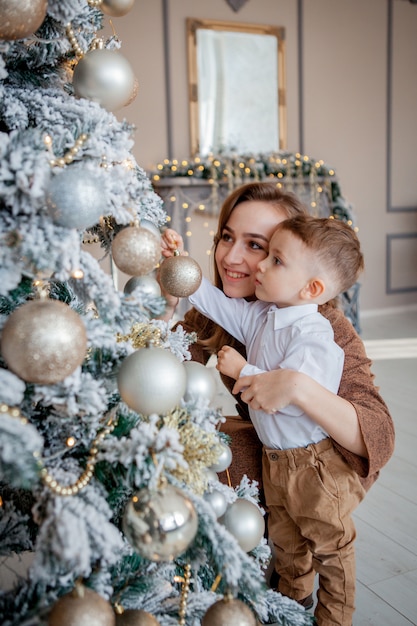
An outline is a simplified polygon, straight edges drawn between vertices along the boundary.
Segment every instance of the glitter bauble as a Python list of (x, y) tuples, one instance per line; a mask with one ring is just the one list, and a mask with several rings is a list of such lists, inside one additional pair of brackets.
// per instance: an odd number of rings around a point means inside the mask
[(123, 16), (129, 12), (133, 6), (135, 0), (102, 0), (100, 5), (100, 9), (106, 14), (113, 17), (119, 17)]
[(137, 227), (126, 227), (120, 231), (115, 237), (112, 243), (112, 253), (114, 262), (121, 271), (131, 276), (136, 276), (148, 274), (156, 267), (160, 259), (160, 244), (155, 235), (145, 228)]
[(217, 518), (219, 518), (223, 516), (227, 508), (228, 504), (226, 498), (222, 492), (214, 489), (210, 492), (206, 492), (203, 497), (206, 502), (210, 505), (214, 512)]
[(216, 382), (212, 370), (202, 364), (195, 361), (184, 361), (184, 365), (187, 377), (186, 391), (183, 399), (186, 401), (196, 400), (200, 398), (205, 398), (210, 402), (214, 397), (216, 393)]
[(116, 620), (114, 612), (110, 603), (97, 593), (83, 586), (76, 588), (69, 593), (61, 597), (54, 605), (48, 619), (48, 626), (116, 626)]
[(123, 530), (129, 542), (140, 555), (152, 561), (170, 561), (182, 554), (189, 546), (197, 533), (198, 519), (194, 506), (186, 494), (176, 487), (168, 484), (158, 490), (142, 489), (132, 497), (127, 506), (123, 518)]
[(124, 294), (131, 294), (136, 288), (140, 289), (143, 293), (150, 296), (159, 297), (161, 296), (161, 290), (159, 285), (157, 281), (151, 275), (147, 274), (142, 276), (134, 276), (128, 280), (124, 287)]
[(5, 40), (16, 40), (28, 37), (38, 30), (46, 17), (47, 5), (47, 0), (0, 0), (0, 39)]
[(202, 272), (200, 267), (196, 261), (190, 257), (186, 256), (173, 256), (167, 258), (161, 263), (159, 277), (160, 283), (167, 293), (173, 296), (180, 297), (187, 297), (196, 291), (201, 284), (202, 276)]
[(265, 531), (265, 523), (263, 515), (257, 506), (253, 503), (243, 498), (239, 498), (232, 504), (227, 509), (224, 515), (221, 519), (221, 522), (236, 539), (244, 552), (249, 552), (257, 547), (263, 536)]
[(216, 462), (208, 468), (215, 472), (222, 472), (226, 470), (231, 464), (232, 460), (232, 452), (230, 446), (229, 446), (222, 442), (220, 442), (221, 452)]
[(121, 365), (118, 375), (118, 386), (121, 397), (126, 404), (135, 411), (144, 415), (148, 415), (152, 413), (164, 414), (172, 410), (179, 405), (186, 389), (186, 373), (183, 364), (168, 350), (156, 347), (146, 347), (138, 350), (126, 357)]
[(52, 177), (46, 195), (46, 202), (50, 216), (55, 224), (68, 228), (84, 230), (93, 226), (98, 223), (100, 216), (108, 212), (107, 200), (102, 181), (84, 168), (72, 166), (66, 168), (58, 174)]
[(127, 609), (120, 614), (116, 614), (116, 626), (160, 626), (160, 622), (151, 614), (143, 610)]
[(11, 371), (25, 381), (40, 384), (53, 384), (61, 381), (71, 374), (83, 362), (87, 347), (87, 340), (85, 327), (80, 316), (67, 305), (60, 301), (47, 299), (31, 301), (26, 303), (14, 311), (9, 317), (4, 326), (1, 338), (1, 353)]
[(256, 626), (256, 619), (254, 614), (248, 606), (238, 599), (230, 598), (225, 597), (211, 605), (205, 614), (201, 622), (202, 626)]
[(73, 85), (76, 96), (96, 102), (109, 111), (115, 111), (126, 105), (131, 98), (135, 88), (135, 77), (130, 64), (124, 56), (117, 50), (101, 49), (94, 49), (86, 53), (76, 65), (73, 75)]

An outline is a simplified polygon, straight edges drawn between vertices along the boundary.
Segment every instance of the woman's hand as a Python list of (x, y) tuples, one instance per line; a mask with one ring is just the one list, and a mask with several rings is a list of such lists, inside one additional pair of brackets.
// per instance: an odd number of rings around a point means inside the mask
[(286, 369), (279, 369), (255, 375), (241, 377), (235, 384), (231, 393), (235, 394), (241, 391), (241, 397), (253, 410), (262, 410), (267, 413), (274, 413), (285, 408), (289, 403), (297, 406), (320, 426), (330, 437), (348, 450), (368, 459), (368, 453), (365, 445), (356, 411), (354, 407), (350, 402), (328, 390), (306, 374)]
[(173, 256), (175, 251), (179, 251), (181, 255), (184, 251), (184, 246), (182, 237), (175, 230), (167, 228), (164, 231), (161, 236), (161, 252), (164, 257), (168, 257)]
[(216, 368), (223, 374), (232, 378), (237, 379), (239, 376), (240, 372), (247, 362), (244, 358), (238, 351), (231, 347), (226, 345), (220, 349), (217, 355), (217, 363)]

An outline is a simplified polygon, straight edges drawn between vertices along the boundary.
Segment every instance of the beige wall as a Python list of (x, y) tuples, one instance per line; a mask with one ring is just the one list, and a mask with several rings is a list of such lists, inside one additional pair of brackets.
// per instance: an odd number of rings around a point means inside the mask
[[(195, 17), (271, 24), (285, 26), (288, 117), (288, 148), (325, 161), (336, 170), (343, 193), (353, 206), (365, 255), (366, 272), (362, 279), (361, 311), (417, 304), (417, 180), (414, 157), (417, 134), (416, 114), (417, 110), (417, 6), (404, 0), (359, 0), (249, 0), (237, 14), (224, 0), (150, 0), (137, 0), (131, 12), (125, 17), (112, 20), (122, 44), (122, 52), (130, 60), (139, 82), (139, 94), (133, 103), (117, 114), (136, 125), (135, 157), (142, 167), (149, 169), (168, 156), (167, 131), (167, 101), (171, 102), (172, 157), (181, 159), (190, 156), (189, 141), (185, 17)], [(205, 250), (210, 244), (209, 232), (214, 220), (195, 221), (191, 253), (206, 268)], [(164, 61), (164, 5), (167, 9), (169, 65), (171, 79), (170, 92), (167, 100)], [(392, 60), (388, 59), (388, 6), (392, 7)], [(302, 26), (302, 59), (298, 59), (298, 29), (299, 9)], [(388, 67), (392, 67), (392, 87), (388, 103)], [(390, 293), (386, 292), (387, 272), (390, 278)], [(388, 211), (388, 204), (403, 210)], [(300, 103), (300, 78), (304, 102)], [(391, 199), (387, 195), (387, 182), (391, 190)], [(389, 121), (392, 131), (388, 138)], [(391, 149), (387, 156), (388, 139)]]

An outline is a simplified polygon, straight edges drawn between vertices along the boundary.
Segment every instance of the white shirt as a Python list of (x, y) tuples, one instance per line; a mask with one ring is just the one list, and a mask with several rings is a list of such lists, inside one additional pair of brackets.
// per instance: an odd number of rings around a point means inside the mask
[[(248, 302), (244, 299), (227, 297), (223, 292), (212, 285), (207, 279), (203, 278), (201, 285), (197, 291), (189, 297), (189, 301), (204, 315), (222, 327), (238, 340), (246, 346), (248, 364), (242, 369), (240, 376), (260, 373), (280, 368), (295, 370), (306, 374), (334, 393), (338, 391), (344, 363), (344, 352), (334, 341), (334, 335), (330, 323), (319, 312), (316, 304), (309, 304), (279, 309), (276, 305), (260, 301)], [(284, 410), (271, 414), (249, 408), (251, 418), (260, 440), (267, 448), (284, 449), (308, 446), (325, 438), (329, 435), (296, 405), (288, 405)]]

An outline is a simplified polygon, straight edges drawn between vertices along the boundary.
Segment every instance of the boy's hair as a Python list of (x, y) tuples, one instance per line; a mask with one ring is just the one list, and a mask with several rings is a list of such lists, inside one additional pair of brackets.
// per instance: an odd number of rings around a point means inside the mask
[(305, 244), (307, 248), (313, 251), (319, 263), (330, 275), (335, 292), (334, 296), (347, 290), (357, 281), (359, 274), (364, 270), (364, 262), (363, 255), (360, 249), (360, 242), (353, 228), (344, 222), (333, 218), (319, 218), (307, 215), (299, 215), (279, 223), (277, 230), (283, 229), (292, 233), (296, 236)]

